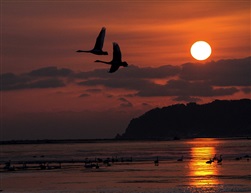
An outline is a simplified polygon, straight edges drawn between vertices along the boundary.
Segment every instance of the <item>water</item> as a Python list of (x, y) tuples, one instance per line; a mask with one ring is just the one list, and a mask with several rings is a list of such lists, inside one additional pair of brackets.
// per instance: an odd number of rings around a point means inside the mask
[[(91, 160), (98, 158), (104, 159), (108, 158), (116, 158), (120, 161), (107, 166), (101, 163), (99, 169), (88, 169), (84, 168), (82, 163), (63, 163), (61, 169), (44, 170), (34, 169), (7, 171), (3, 170), (4, 164), (1, 164), (1, 189), (5, 192), (82, 192), (87, 193), (136, 192), (156, 193), (182, 192), (188, 193), (207, 192), (251, 192), (251, 161), (247, 156), (251, 156), (251, 140), (247, 140), (241, 139), (237, 140), (215, 139), (193, 139), (189, 140), (165, 141), (102, 142), (88, 143), (50, 144), (1, 145), (1, 163), (11, 160), (14, 163), (18, 161), (55, 161), (84, 160), (87, 158)], [(216, 161), (210, 164), (205, 163), (216, 155), (219, 158), (221, 154), (223, 161), (219, 165)], [(159, 166), (154, 166), (153, 161), (158, 157), (159, 161)], [(183, 161), (176, 161), (183, 156)], [(122, 157), (125, 162), (120, 162)], [(241, 157), (240, 161), (235, 159)]]

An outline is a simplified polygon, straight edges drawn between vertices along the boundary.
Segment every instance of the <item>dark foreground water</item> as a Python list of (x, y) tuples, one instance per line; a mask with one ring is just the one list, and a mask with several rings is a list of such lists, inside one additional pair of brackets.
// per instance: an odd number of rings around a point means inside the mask
[[(251, 156), (251, 140), (241, 139), (236, 140), (222, 139), (193, 139), (189, 140), (165, 141), (101, 142), (91, 143), (47, 144), (1, 145), (1, 158), (0, 173), (1, 177), (0, 188), (4, 192), (47, 192), (64, 193), (68, 192), (99, 193), (127, 192), (161, 193), (182, 192), (187, 193), (208, 192), (251, 192)], [(110, 159), (109, 165), (99, 161), (99, 169), (93, 168), (85, 168), (83, 162), (89, 160), (90, 162), (98, 159), (103, 161)], [(11, 165), (15, 167), (15, 171), (4, 170), (5, 164), (11, 159)], [(205, 163), (215, 156), (220, 160), (220, 154), (222, 159), (219, 164), (216, 160), (210, 164)], [(46, 163), (46, 169), (41, 169), (38, 163)], [(27, 168), (23, 170), (21, 162), (27, 162)], [(155, 167), (154, 160), (159, 159), (159, 165)], [(183, 161), (177, 161), (177, 160), (183, 156)], [(61, 161), (61, 168), (56, 167)]]

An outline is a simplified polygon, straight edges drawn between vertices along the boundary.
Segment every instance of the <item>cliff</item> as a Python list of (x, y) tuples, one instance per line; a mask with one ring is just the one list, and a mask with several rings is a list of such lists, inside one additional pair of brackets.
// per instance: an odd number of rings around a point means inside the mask
[(117, 136), (117, 138), (128, 139), (171, 139), (175, 137), (178, 138), (201, 137), (251, 137), (251, 99), (242, 99), (240, 100), (216, 100), (210, 103), (200, 105), (195, 103), (181, 104), (177, 104), (167, 107), (152, 109), (139, 117), (131, 120), (125, 132), (122, 136)]

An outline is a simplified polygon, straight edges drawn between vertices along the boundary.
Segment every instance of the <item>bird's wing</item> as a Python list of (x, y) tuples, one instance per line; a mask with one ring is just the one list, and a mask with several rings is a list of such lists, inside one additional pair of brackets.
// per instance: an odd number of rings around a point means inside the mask
[(111, 65), (111, 67), (109, 71), (109, 73), (112, 73), (118, 70), (120, 66), (118, 65), (113, 65), (115, 64)]
[(113, 45), (113, 61), (121, 62), (122, 58), (121, 60), (122, 57), (119, 45), (118, 44), (114, 42)]
[(105, 37), (106, 29), (107, 28), (103, 27), (100, 32), (96, 40), (95, 47), (94, 45), (94, 49), (102, 50), (104, 42)]

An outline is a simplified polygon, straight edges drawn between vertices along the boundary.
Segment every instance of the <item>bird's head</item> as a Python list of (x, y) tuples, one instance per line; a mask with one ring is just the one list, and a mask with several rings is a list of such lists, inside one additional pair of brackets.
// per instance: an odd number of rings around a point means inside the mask
[(129, 66), (128, 65), (128, 63), (126, 62), (122, 62), (122, 66), (125, 67)]

